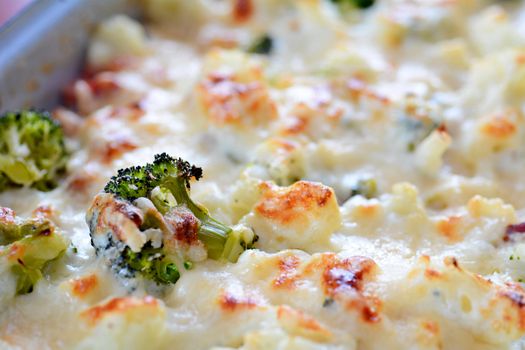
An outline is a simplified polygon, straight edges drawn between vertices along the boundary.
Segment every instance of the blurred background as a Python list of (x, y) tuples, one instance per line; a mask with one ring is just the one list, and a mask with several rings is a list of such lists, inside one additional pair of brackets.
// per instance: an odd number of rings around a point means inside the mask
[(0, 27), (10, 18), (34, 0), (0, 0)]

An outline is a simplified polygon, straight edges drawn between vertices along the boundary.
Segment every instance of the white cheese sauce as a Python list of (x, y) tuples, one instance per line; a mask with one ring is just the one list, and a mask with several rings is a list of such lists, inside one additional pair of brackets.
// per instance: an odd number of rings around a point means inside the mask
[[(72, 150), (67, 174), (58, 188), (46, 193), (24, 188), (0, 192), (0, 204), (27, 218), (39, 205), (52, 207), (54, 222), (72, 245), (30, 294), (0, 300), (0, 348), (5, 349), (395, 349), (522, 349), (525, 332), (525, 239), (508, 228), (525, 221), (525, 1), (435, 1), (382, 0), (365, 10), (327, 0), (194, 0), (146, 0), (144, 5), (148, 20), (144, 24), (120, 15), (103, 22), (90, 41), (87, 74), (71, 86), (73, 107), (57, 109), (54, 114), (64, 125)], [(152, 298), (141, 287), (131, 293), (95, 255), (84, 215), (94, 196), (118, 169), (149, 162), (161, 151), (187, 160), (204, 169), (204, 178), (192, 185), (192, 197), (209, 209), (213, 216), (230, 225), (241, 223), (255, 230), (260, 239), (253, 250), (245, 251), (236, 264), (207, 260), (196, 264), (175, 284)], [(268, 54), (251, 54), (249, 48), (265, 34), (272, 40)], [(0, 293), (6, 294), (14, 280), (3, 278)]]

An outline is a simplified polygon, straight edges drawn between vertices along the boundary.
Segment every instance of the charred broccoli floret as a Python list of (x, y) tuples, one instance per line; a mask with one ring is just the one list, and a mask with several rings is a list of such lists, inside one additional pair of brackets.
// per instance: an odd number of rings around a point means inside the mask
[(63, 131), (58, 123), (52, 119), (49, 113), (45, 112), (26, 110), (28, 111), (8, 112), (0, 116), (0, 192), (11, 186), (31, 186), (42, 191), (48, 191), (56, 186), (57, 178), (65, 169), (67, 158), (67, 152), (65, 147)]
[(10, 271), (16, 278), (16, 294), (24, 294), (32, 292), (35, 285), (42, 277), (42, 271), (50, 262), (57, 259), (67, 249), (67, 243), (65, 239), (55, 231), (55, 227), (48, 219), (40, 218), (33, 218), (24, 220), (17, 217), (11, 209), (0, 207), (0, 264), (4, 264), (8, 266)]
[(90, 228), (92, 243), (98, 255), (104, 256), (116, 272), (123, 277), (133, 277), (138, 274), (145, 278), (161, 284), (175, 283), (179, 277), (180, 271), (190, 264), (207, 258), (235, 262), (241, 253), (252, 246), (256, 238), (253, 232), (247, 228), (233, 229), (210, 216), (207, 209), (193, 201), (189, 196), (190, 180), (202, 178), (202, 170), (181, 159), (175, 159), (164, 153), (155, 156), (153, 163), (120, 170), (106, 185), (103, 192), (96, 196), (87, 216), (87, 221)]

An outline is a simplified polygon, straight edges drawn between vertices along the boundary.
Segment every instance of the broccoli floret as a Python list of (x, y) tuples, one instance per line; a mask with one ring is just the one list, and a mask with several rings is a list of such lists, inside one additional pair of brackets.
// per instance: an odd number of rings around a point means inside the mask
[(330, 0), (333, 2), (339, 4), (351, 5), (361, 9), (365, 9), (370, 7), (374, 5), (375, 1), (376, 0)]
[(249, 47), (248, 52), (251, 53), (262, 54), (266, 55), (270, 54), (273, 48), (273, 39), (268, 35), (262, 35), (264, 36), (260, 37)]
[(202, 254), (198, 254), (200, 246), (208, 258), (235, 262), (243, 251), (252, 247), (256, 239), (255, 235), (250, 229), (244, 228), (232, 229), (210, 216), (207, 209), (193, 201), (189, 196), (190, 180), (202, 178), (202, 170), (181, 159), (175, 159), (164, 153), (155, 156), (153, 163), (120, 170), (106, 185), (103, 192), (96, 197), (87, 215), (87, 219), (92, 238), (92, 243), (98, 254), (107, 258), (111, 266), (123, 277), (133, 277), (138, 273), (143, 277), (161, 284), (175, 283), (183, 267), (191, 265), (192, 261), (202, 260)]
[(65, 147), (63, 131), (57, 122), (52, 119), (49, 113), (45, 112), (26, 110), (28, 111), (8, 112), (0, 116), (0, 191), (15, 186), (31, 186), (42, 191), (48, 191), (56, 186), (58, 177), (65, 169), (67, 158), (67, 152)]
[(42, 277), (42, 270), (52, 261), (60, 257), (67, 247), (67, 243), (65, 239), (57, 233), (54, 226), (48, 219), (40, 218), (34, 218), (23, 220), (15, 216), (14, 212), (8, 208), (0, 208), (0, 256), (2, 264), (7, 264), (10, 268), (11, 273), (16, 277), (16, 294), (26, 294), (32, 292), (34, 286)]
[(357, 181), (357, 183), (352, 186), (350, 197), (353, 197), (357, 195), (361, 195), (366, 198), (369, 199), (374, 198), (377, 194), (377, 184), (375, 179), (361, 179)]
[(180, 278), (180, 274), (176, 264), (164, 255), (161, 248), (152, 248), (150, 243), (148, 245), (142, 248), (140, 252), (134, 253), (129, 247), (124, 250), (123, 259), (123, 263), (128, 267), (136, 271), (140, 271), (143, 276), (160, 284), (171, 284), (176, 282)]
[(34, 236), (44, 232), (52, 231), (54, 229), (53, 225), (49, 220), (41, 218), (31, 218), (26, 220), (22, 220), (16, 217), (11, 209), (2, 207), (0, 207), (0, 246), (10, 244), (27, 236)]

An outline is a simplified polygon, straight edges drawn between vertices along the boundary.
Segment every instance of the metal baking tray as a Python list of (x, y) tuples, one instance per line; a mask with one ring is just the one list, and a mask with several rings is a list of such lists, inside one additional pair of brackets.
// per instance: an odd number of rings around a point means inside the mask
[(37, 0), (23, 10), (20, 14), (0, 28), (0, 112), (28, 107), (41, 108), (49, 108), (58, 104), (61, 89), (75, 78), (83, 65), (87, 40), (97, 23), (114, 14), (123, 13), (135, 17), (140, 17), (140, 9), (135, 0)]

